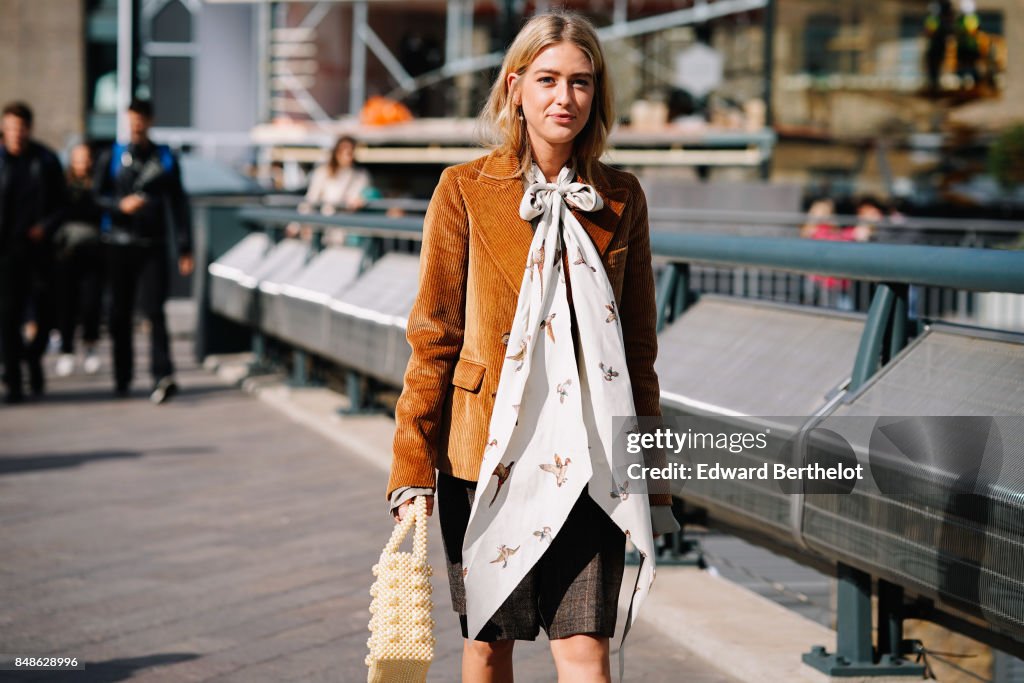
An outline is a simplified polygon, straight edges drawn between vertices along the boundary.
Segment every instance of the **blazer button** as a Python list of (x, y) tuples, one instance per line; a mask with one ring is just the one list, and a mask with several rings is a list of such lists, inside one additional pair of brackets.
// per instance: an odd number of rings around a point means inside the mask
[(510, 337), (510, 332), (506, 332), (502, 335), (501, 340), (504, 345), (508, 345)]

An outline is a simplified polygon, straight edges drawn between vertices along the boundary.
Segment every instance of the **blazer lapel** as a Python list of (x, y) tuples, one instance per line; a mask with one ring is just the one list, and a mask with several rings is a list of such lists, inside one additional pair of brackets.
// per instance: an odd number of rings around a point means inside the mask
[[(487, 157), (478, 178), (472, 179), (461, 179), (459, 183), (472, 222), (487, 252), (514, 291), (519, 292), (533, 235), (533, 225), (519, 216), (519, 208), (524, 192), (521, 176), (517, 175), (518, 161), (515, 157), (495, 152)], [(605, 204), (599, 212), (586, 212), (575, 209), (570, 210), (591, 238), (602, 258), (610, 245), (626, 206), (629, 191), (625, 188), (609, 188), (602, 182), (595, 182), (595, 187)]]
[(533, 235), (532, 224), (519, 216), (519, 207), (524, 191), (520, 177), (514, 173), (519, 163), (514, 157), (493, 153), (487, 157), (478, 178), (460, 179), (459, 183), (475, 233), (480, 239), (486, 251), (513, 290), (517, 293), (520, 288)]
[(602, 257), (605, 253), (615, 234), (617, 228), (626, 206), (629, 191), (625, 188), (610, 188), (594, 186), (603, 201), (603, 208), (596, 212), (588, 212), (572, 209), (573, 214), (591, 238)]

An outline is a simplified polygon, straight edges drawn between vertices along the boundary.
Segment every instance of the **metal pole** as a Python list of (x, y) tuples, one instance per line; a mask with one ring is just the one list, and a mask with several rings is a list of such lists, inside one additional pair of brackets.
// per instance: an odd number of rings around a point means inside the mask
[(909, 334), (909, 317), (908, 312), (909, 286), (904, 284), (893, 284), (892, 288), (894, 293), (894, 299), (889, 332), (883, 363), (887, 363), (894, 357), (906, 346)]
[(119, 142), (127, 143), (129, 136), (126, 119), (124, 113), (129, 105), (133, 94), (134, 76), (133, 72), (134, 68), (134, 0), (118, 0), (117, 59), (117, 138)]
[(624, 25), (628, 19), (628, 0), (615, 0), (613, 12), (613, 25)]
[(460, 15), (462, 6), (460, 0), (449, 0), (446, 7), (446, 32), (445, 47), (446, 51), (445, 62), (446, 66), (454, 63), (461, 58), (460, 43), (457, 37), (460, 35), (461, 27), (461, 22)]
[(774, 32), (776, 24), (776, 0), (767, 0), (764, 9), (764, 20), (763, 24), (764, 36), (764, 81), (765, 121), (767, 127), (771, 127), (774, 123), (772, 102), (773, 90), (774, 46)]
[(674, 264), (676, 271), (676, 276), (675, 291), (672, 298), (672, 310), (671, 317), (673, 322), (678, 319), (683, 312), (690, 306), (691, 275), (689, 262), (680, 264)]
[(841, 563), (837, 567), (838, 590), (837, 601), (837, 657), (843, 658), (850, 663), (873, 663), (872, 639), (871, 575)]
[(668, 264), (663, 271), (658, 281), (656, 289), (657, 314), (656, 319), (656, 328), (658, 332), (662, 331), (667, 321), (668, 313), (668, 309), (676, 292), (676, 285), (679, 275), (679, 270), (675, 264)]
[(249, 370), (252, 372), (260, 372), (263, 368), (267, 367), (267, 352), (265, 339), (263, 334), (258, 329), (254, 329), (251, 336), (252, 350), (254, 358)]
[(362, 0), (353, 4), (352, 27), (352, 32), (351, 36), (352, 44), (350, 76), (350, 93), (349, 114), (357, 117), (361, 111), (366, 99), (366, 45), (362, 37), (363, 33), (362, 28), (367, 25), (368, 17), (368, 9), (366, 0)]
[(879, 368), (884, 347), (885, 333), (889, 326), (896, 296), (892, 287), (883, 282), (877, 289), (870, 307), (853, 368), (849, 389), (851, 393), (860, 388), (875, 372)]
[(360, 374), (353, 370), (349, 370), (346, 374), (346, 388), (350, 404), (347, 412), (353, 414), (357, 414), (363, 411), (365, 404), (365, 398), (362, 387), (362, 378)]
[(270, 95), (271, 86), (270, 63), (270, 49), (269, 45), (273, 28), (273, 15), (272, 11), (273, 3), (267, 2), (258, 5), (256, 9), (255, 41), (257, 53), (258, 68), (257, 117), (260, 122), (267, 122), (271, 120)]
[[(467, 57), (471, 56), (473, 52), (472, 43), (472, 36), (474, 24), (473, 7), (472, 0), (462, 0), (462, 10), (460, 16), (461, 22), (460, 35), (461, 52), (460, 57)], [(503, 50), (508, 43), (499, 46), (499, 50)]]
[(904, 591), (902, 587), (880, 579), (878, 583), (878, 651), (881, 656), (887, 656), (894, 661), (900, 659), (901, 654), (901, 644), (903, 636), (902, 607)]
[[(772, 128), (774, 123), (773, 107), (772, 103), (773, 95), (774, 41), (774, 34), (776, 23), (776, 0), (768, 0), (764, 8), (764, 21), (763, 25), (764, 37), (764, 86), (765, 128)], [(763, 179), (768, 180), (771, 174), (771, 158), (767, 155), (761, 164), (761, 174)]]
[(295, 348), (292, 352), (293, 363), (292, 380), (291, 385), (297, 387), (305, 387), (309, 385), (309, 376), (307, 370), (308, 355), (305, 351)]

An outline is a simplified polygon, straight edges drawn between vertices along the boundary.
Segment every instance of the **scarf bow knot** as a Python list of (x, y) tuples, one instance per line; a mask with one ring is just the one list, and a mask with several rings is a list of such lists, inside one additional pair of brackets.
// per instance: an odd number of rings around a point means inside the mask
[(569, 167), (563, 168), (555, 182), (549, 182), (544, 179), (536, 180), (526, 189), (520, 205), (520, 216), (525, 220), (531, 220), (543, 214), (551, 204), (557, 203), (561, 199), (579, 209), (588, 212), (603, 209), (603, 201), (592, 186), (582, 183), (571, 181), (572, 175)]

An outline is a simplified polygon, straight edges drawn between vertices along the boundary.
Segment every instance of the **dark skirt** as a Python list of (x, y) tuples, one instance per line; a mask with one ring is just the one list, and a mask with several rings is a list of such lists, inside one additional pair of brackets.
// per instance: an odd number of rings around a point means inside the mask
[[(625, 535), (593, 500), (585, 488), (550, 546), (481, 631), (476, 640), (491, 642), (502, 640), (535, 640), (541, 627), (552, 640), (579, 634), (590, 634), (612, 637), (615, 631), (618, 596), (624, 569)], [(446, 557), (453, 608), (460, 616), (463, 637), (467, 637), (466, 600), (462, 574), (462, 547), (477, 484), (439, 472), (437, 483), (437, 501), (439, 518)]]

